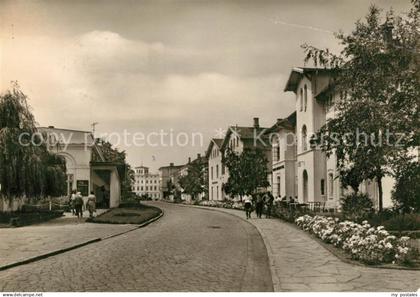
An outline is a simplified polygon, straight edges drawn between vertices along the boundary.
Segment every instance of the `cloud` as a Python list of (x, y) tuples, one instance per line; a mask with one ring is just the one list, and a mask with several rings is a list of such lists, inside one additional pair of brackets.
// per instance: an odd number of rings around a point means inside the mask
[[(52, 125), (69, 128), (88, 130), (92, 122), (99, 122), (97, 132), (120, 132), (126, 129), (132, 132), (149, 132), (161, 129), (180, 131), (201, 131), (207, 139), (214, 136), (214, 130), (234, 124), (251, 125), (253, 116), (260, 116), (267, 126), (278, 117), (287, 115), (292, 109), (293, 100), (280, 100), (284, 96), (282, 90), (286, 77), (279, 73), (269, 73), (257, 76), (236, 74), (221, 66), (225, 61), (216, 61), (208, 51), (188, 50), (170, 47), (162, 43), (150, 43), (139, 40), (130, 40), (114, 32), (106, 31), (92, 31), (74, 37), (52, 38), (44, 36), (25, 36), (6, 43), (4, 54), (7, 60), (4, 64), (6, 70), (3, 82), (18, 79), (24, 92), (28, 94), (37, 120), (42, 125)], [(205, 148), (189, 147), (191, 148), (160, 148), (158, 152), (169, 155), (159, 158), (166, 162), (179, 155), (204, 151)], [(156, 148), (129, 148), (131, 159), (137, 164), (139, 152), (144, 156), (156, 153)]]

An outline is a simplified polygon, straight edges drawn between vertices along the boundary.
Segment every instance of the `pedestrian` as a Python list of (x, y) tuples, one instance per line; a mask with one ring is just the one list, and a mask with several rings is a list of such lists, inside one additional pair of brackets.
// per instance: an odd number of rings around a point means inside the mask
[(257, 194), (256, 199), (256, 209), (257, 217), (260, 218), (261, 218), (264, 204), (263, 196), (261, 194)]
[(82, 218), (83, 216), (83, 200), (82, 196), (80, 192), (77, 192), (76, 197), (74, 202), (75, 206), (76, 214), (78, 218)]
[(89, 217), (91, 218), (93, 217), (93, 213), (96, 212), (96, 198), (93, 192), (94, 191), (91, 191), (86, 203), (86, 208), (89, 212)]
[(274, 201), (274, 197), (271, 192), (267, 192), (267, 198), (265, 202), (266, 202), (267, 210), (266, 214), (266, 218), (270, 218), (271, 216), (271, 212), (273, 205)]
[(249, 195), (245, 195), (244, 200), (244, 207), (246, 214), (246, 218), (249, 219), (251, 218), (252, 206), (252, 200), (250, 196)]
[(70, 198), (70, 205), (71, 211), (73, 215), (76, 215), (75, 202), (76, 196), (76, 192), (77, 191), (73, 190)]

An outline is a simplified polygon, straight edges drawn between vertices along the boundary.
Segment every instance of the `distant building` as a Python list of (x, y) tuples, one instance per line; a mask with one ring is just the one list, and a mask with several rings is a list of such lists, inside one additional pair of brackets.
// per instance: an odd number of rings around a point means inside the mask
[(225, 155), (228, 148), (240, 154), (246, 149), (253, 149), (257, 148), (261, 149), (267, 159), (267, 179), (271, 185), (272, 179), (271, 175), (272, 169), (272, 165), (271, 146), (264, 132), (269, 128), (260, 127), (259, 122), (259, 118), (253, 118), (253, 126), (248, 127), (240, 126), (230, 126), (223, 140), (211, 140), (206, 153), (208, 160), (209, 192), (209, 200), (223, 200), (229, 197), (223, 190), (223, 186), (227, 183), (229, 176), (228, 168), (225, 167), (222, 161), (223, 156)]
[(120, 178), (121, 174), (120, 172), (121, 164), (110, 162), (106, 162), (98, 145), (96, 145), (94, 137), (92, 133), (88, 131), (61, 129), (51, 126), (47, 127), (41, 127), (37, 129), (48, 137), (48, 150), (65, 158), (66, 163), (67, 183), (67, 194), (69, 195), (74, 190), (81, 193), (84, 197), (89, 195), (90, 191), (94, 192), (97, 198), (97, 203), (99, 207), (116, 207), (120, 204), (121, 192)]
[(136, 195), (141, 196), (147, 196), (155, 200), (161, 199), (161, 192), (160, 177), (158, 173), (154, 174), (149, 172), (149, 168), (144, 166), (139, 166), (134, 168), (135, 172), (135, 179), (132, 191), (136, 193)]
[(169, 198), (172, 189), (168, 188), (171, 183), (173, 186), (173, 176), (180, 168), (184, 166), (185, 165), (173, 165), (175, 164), (171, 162), (169, 166), (163, 166), (159, 168), (160, 188), (160, 193), (162, 198), (165, 199)]
[[(180, 183), (180, 178), (188, 175), (190, 170), (191, 166), (199, 165), (202, 170), (201, 174), (203, 179), (207, 181), (207, 158), (198, 153), (196, 159), (192, 160), (191, 161), (191, 157), (188, 158), (188, 162), (186, 164), (177, 166), (177, 170), (172, 170), (172, 172), (169, 179), (173, 187), (172, 191), (174, 195), (169, 195), (171, 199), (175, 198), (175, 194), (180, 196), (176, 198), (183, 200), (184, 201), (191, 201), (192, 199), (191, 195), (185, 192), (185, 191)], [(206, 192), (203, 187), (203, 192), (198, 194), (196, 197), (197, 200), (201, 200), (206, 199)]]
[(210, 140), (210, 143), (206, 152), (206, 157), (208, 160), (208, 190), (209, 200), (218, 200), (220, 201), (224, 199), (222, 187), (224, 180), (223, 178), (225, 174), (225, 167), (222, 161), (222, 153), (221, 148), (223, 141), (223, 139), (214, 138)]

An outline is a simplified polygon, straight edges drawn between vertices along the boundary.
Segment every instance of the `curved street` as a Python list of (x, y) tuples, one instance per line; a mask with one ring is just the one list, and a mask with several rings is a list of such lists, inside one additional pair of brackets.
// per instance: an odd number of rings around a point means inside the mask
[[(387, 292), (415, 291), (419, 289), (420, 271), (391, 269), (381, 269), (344, 263), (307, 234), (294, 226), (277, 219), (244, 219), (245, 212), (231, 209), (197, 207), (158, 202), (147, 202), (164, 210), (165, 215), (157, 221), (139, 229), (134, 225), (114, 225), (83, 223), (60, 225), (58, 220), (39, 225), (7, 230), (18, 234), (10, 240), (9, 250), (5, 245), (0, 249), (5, 259), (16, 253), (25, 255), (25, 250), (39, 250), (55, 241), (51, 248), (56, 249), (58, 245), (68, 246), (70, 240), (85, 240), (102, 234), (104, 240), (35, 262), (0, 271), (0, 291), (199, 291), (364, 291)], [(24, 239), (31, 244), (17, 252), (19, 246), (15, 243), (23, 243)], [(7, 238), (8, 232), (2, 232), (0, 240)]]
[(165, 214), (161, 219), (147, 226), (116, 237), (95, 243), (33, 263), (16, 267), (0, 272), (0, 291), (273, 291), (273, 286), (268, 261), (267, 252), (260, 234), (254, 226), (234, 216), (224, 213), (180, 206), (164, 203), (153, 203), (164, 210)]

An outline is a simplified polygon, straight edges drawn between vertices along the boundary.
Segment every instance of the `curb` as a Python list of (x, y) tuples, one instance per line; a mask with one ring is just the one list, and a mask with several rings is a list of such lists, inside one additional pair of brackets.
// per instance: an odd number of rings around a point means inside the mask
[(49, 257), (69, 251), (75, 249), (88, 245), (92, 243), (98, 242), (102, 240), (101, 238), (96, 238), (91, 240), (75, 245), (65, 248), (46, 253), (41, 255), (30, 258), (1, 266), (0, 267), (0, 271), (6, 270), (14, 267), (38, 261)]
[(8, 264), (0, 266), (0, 271), (2, 271), (19, 266), (31, 263), (51, 257), (60, 254), (94, 243), (102, 241), (122, 235), (137, 230), (146, 226), (161, 218), (165, 214), (162, 209), (158, 216), (152, 218), (143, 223), (136, 226), (129, 230), (100, 238), (96, 238), (68, 247), (60, 249), (40, 255), (36, 256), (23, 260)]

